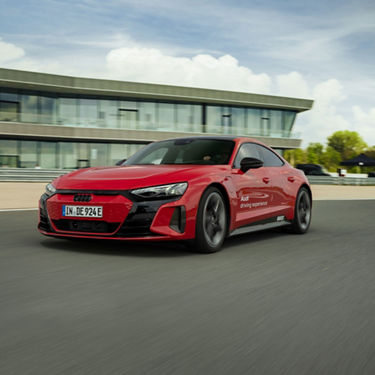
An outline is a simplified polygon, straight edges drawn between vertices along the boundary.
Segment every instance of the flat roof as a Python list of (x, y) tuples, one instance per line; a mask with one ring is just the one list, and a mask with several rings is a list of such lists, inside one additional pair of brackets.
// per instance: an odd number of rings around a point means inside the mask
[(251, 107), (282, 109), (292, 110), (298, 112), (306, 111), (312, 108), (313, 100), (239, 92), (198, 88), (167, 85), (144, 83), (120, 81), (101, 79), (76, 77), (17, 70), (0, 68), (0, 87), (32, 90), (66, 94), (72, 94), (106, 96), (114, 96), (143, 99), (152, 99), (193, 103), (202, 103), (224, 105), (233, 105)]

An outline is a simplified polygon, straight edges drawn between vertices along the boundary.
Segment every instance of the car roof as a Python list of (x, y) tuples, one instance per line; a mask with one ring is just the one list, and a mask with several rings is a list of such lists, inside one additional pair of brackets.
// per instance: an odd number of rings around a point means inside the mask
[(181, 137), (166, 139), (169, 140), (191, 140), (200, 139), (219, 140), (229, 140), (231, 141), (240, 140), (253, 141), (251, 142), (262, 143), (252, 138), (237, 136), (226, 136), (228, 135), (220, 136), (216, 136), (210, 135), (204, 136), (200, 135), (198, 136), (185, 137)]

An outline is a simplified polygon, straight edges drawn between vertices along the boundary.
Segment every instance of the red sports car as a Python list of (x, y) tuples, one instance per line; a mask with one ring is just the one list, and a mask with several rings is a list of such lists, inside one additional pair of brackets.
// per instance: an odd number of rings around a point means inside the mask
[(295, 233), (304, 233), (308, 230), (311, 219), (312, 196), (309, 184), (303, 172), (292, 167), (269, 147), (251, 138), (235, 137), (191, 137), (154, 142), (144, 147), (119, 166), (81, 169), (59, 177), (46, 187), (46, 191), (40, 199), (40, 219), (38, 227), (41, 233), (52, 236), (147, 241), (172, 240), (186, 240), (199, 251), (210, 253), (220, 249), (226, 237), (231, 235), (282, 226)]

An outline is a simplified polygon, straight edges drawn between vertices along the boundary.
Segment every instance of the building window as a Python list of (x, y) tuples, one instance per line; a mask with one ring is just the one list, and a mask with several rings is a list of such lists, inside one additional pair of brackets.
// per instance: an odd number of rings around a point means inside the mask
[(78, 99), (72, 98), (59, 98), (58, 105), (58, 111), (59, 109), (58, 118), (58, 123), (62, 125), (75, 126), (77, 126), (78, 122), (78, 112), (77, 114), (78, 107), (77, 103)]
[(117, 128), (118, 126), (118, 117), (117, 113), (119, 106), (117, 100), (99, 100), (98, 103), (98, 122), (97, 127), (110, 128)]
[(245, 125), (246, 131), (245, 135), (246, 134), (257, 136), (261, 136), (261, 130), (262, 126), (261, 121), (261, 109), (247, 108), (246, 111), (246, 127)]
[(138, 103), (134, 101), (120, 101), (118, 109), (117, 111), (118, 123), (117, 127), (123, 129), (139, 129), (139, 116)]
[(33, 168), (37, 166), (39, 166), (39, 164), (37, 160), (38, 159), (37, 144), (39, 142), (33, 141), (19, 141), (20, 143), (20, 167), (23, 168)]
[(146, 130), (155, 130), (157, 129), (157, 125), (156, 117), (157, 119), (156, 107), (156, 103), (154, 102), (139, 102), (139, 129)]
[(7, 140), (0, 139), (0, 168), (15, 168), (19, 167), (19, 156), (17, 148), (17, 141), (15, 140)]
[(58, 159), (57, 155), (58, 157), (57, 146), (59, 145), (55, 142), (40, 142), (40, 153), (39, 158), (40, 162), (39, 166), (42, 168), (47, 168), (45, 169), (52, 168), (50, 169), (58, 168), (58, 163), (57, 165)]
[(29, 123), (53, 124), (79, 127), (102, 128), (140, 130), (166, 131), (192, 133), (204, 133), (252, 136), (277, 137), (289, 137), (296, 117), (296, 111), (261, 108), (250, 108), (233, 106), (175, 103), (169, 103), (156, 101), (124, 100), (117, 98), (73, 97), (67, 94), (62, 97), (47, 93), (36, 93), (23, 90), (16, 90), (4, 89), (0, 94), (0, 121), (19, 121)]
[(158, 123), (157, 129), (163, 131), (176, 131), (176, 117), (175, 104), (171, 103), (158, 103), (158, 118), (157, 125)]
[(222, 125), (222, 108), (218, 106), (207, 106), (206, 109), (206, 133), (222, 134), (223, 130)]
[(57, 99), (52, 97), (41, 96), (40, 99), (40, 113), (39, 117), (40, 121), (39, 122), (43, 124), (56, 124), (57, 120)]
[(76, 101), (79, 103), (79, 120), (77, 123), (78, 126), (87, 127), (98, 127), (98, 104), (96, 99), (80, 99)]
[(19, 121), (19, 111), (20, 113), (19, 106), (20, 108), (19, 102), (0, 100), (0, 121), (6, 121), (15, 122)]
[(40, 97), (36, 95), (29, 95), (23, 94), (21, 95), (20, 96), (20, 108), (21, 120), (22, 122), (37, 123), (39, 122), (39, 101)]

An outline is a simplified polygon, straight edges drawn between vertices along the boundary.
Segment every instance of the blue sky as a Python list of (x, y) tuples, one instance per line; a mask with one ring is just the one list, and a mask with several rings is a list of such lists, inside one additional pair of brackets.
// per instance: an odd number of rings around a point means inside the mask
[(18, 1), (0, 0), (0, 67), (75, 75), (185, 85), (311, 98), (315, 100), (314, 110), (300, 116), (295, 129), (301, 133), (306, 145), (310, 141), (323, 141), (335, 130), (348, 129), (358, 131), (369, 145), (375, 144), (375, 68), (375, 1), (266, 1), (205, 1), (79, 0), (75, 1), (37, 0)]

